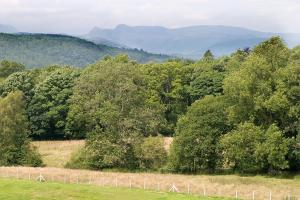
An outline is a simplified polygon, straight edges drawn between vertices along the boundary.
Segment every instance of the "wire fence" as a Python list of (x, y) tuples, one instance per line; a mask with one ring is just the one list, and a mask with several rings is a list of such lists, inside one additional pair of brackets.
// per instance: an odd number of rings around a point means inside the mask
[(116, 173), (81, 170), (75, 170), (52, 168), (38, 168), (16, 167), (0, 167), (0, 176), (6, 178), (22, 179), (26, 180), (44, 182), (54, 182), (68, 184), (85, 184), (96, 185), (104, 187), (112, 187), (135, 188), (160, 192), (165, 192), (184, 193), (194, 195), (210, 197), (226, 197), (239, 199), (264, 200), (300, 200), (300, 185), (292, 188), (282, 186), (282, 188), (269, 188), (265, 186), (259, 186), (250, 183), (241, 181), (241, 184), (235, 184), (227, 182), (222, 183), (209, 179), (194, 180), (193, 176), (186, 178), (181, 178), (184, 176), (177, 175), (145, 174), (123, 173)]

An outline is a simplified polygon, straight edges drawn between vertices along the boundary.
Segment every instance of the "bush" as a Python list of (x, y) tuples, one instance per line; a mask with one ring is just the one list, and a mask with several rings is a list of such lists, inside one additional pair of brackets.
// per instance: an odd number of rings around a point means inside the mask
[(66, 168), (77, 169), (88, 169), (89, 167), (88, 160), (88, 155), (85, 149), (86, 148), (80, 148), (72, 154), (70, 161), (67, 162), (65, 166)]
[(155, 170), (157, 170), (161, 168), (166, 164), (167, 158), (167, 153), (164, 147), (163, 137), (148, 137), (147, 139), (146, 137), (140, 147), (137, 151), (137, 156), (139, 159), (139, 165), (140, 169)]
[(281, 170), (289, 168), (286, 158), (287, 157), (290, 143), (289, 139), (284, 138), (280, 130), (275, 125), (271, 125), (265, 132), (261, 127), (257, 126), (256, 127), (253, 123), (247, 122), (239, 125), (236, 129), (225, 135), (223, 137), (221, 140), (221, 146), (223, 154), (223, 159), (225, 164), (229, 167), (237, 171), (242, 172), (272, 172)]

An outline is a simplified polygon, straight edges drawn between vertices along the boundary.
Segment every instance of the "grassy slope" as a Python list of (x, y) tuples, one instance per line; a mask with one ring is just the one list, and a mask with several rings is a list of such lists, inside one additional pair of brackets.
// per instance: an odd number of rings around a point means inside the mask
[(71, 65), (81, 67), (93, 63), (98, 60), (107, 55), (114, 56), (118, 54), (128, 54), (131, 58), (140, 62), (159, 61), (167, 59), (169, 57), (156, 54), (151, 54), (146, 52), (135, 50), (131, 50), (111, 47), (104, 45), (97, 45), (91, 42), (79, 38), (61, 35), (37, 34), (8, 34), (0, 33), (0, 59), (7, 59), (17, 61), (22, 63), (29, 67), (40, 67), (53, 64), (60, 64)]
[(51, 200), (56, 199), (77, 200), (81, 200), (85, 199), (90, 200), (153, 200), (192, 200), (209, 199), (207, 198), (200, 198), (178, 194), (162, 193), (146, 191), (135, 189), (128, 189), (101, 187), (81, 185), (70, 184), (48, 183), (42, 183), (16, 180), (0, 179), (0, 199), (11, 200)]

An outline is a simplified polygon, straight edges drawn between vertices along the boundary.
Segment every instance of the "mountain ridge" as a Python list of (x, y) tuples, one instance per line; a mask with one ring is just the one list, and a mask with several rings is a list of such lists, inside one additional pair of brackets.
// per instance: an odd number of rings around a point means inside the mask
[(282, 37), (290, 47), (300, 44), (300, 34), (294, 33), (275, 33), (252, 30), (247, 28), (221, 25), (206, 25), (190, 26), (175, 28), (168, 28), (161, 26), (129, 26), (124, 24), (120, 24), (113, 29), (104, 29), (95, 27), (87, 34), (86, 39), (92, 40), (97, 43), (97, 40), (105, 39), (107, 41), (128, 47), (133, 48), (143, 49), (149, 52), (183, 56), (189, 58), (200, 58), (204, 52), (209, 49), (213, 51), (218, 56), (229, 54), (240, 48), (252, 47), (265, 40), (273, 36), (277, 35)]
[(0, 33), (17, 33), (18, 31), (16, 28), (10, 25), (0, 24)]

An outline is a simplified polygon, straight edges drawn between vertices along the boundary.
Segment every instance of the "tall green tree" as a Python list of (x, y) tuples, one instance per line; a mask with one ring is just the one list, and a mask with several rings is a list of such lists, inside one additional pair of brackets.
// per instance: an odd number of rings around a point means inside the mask
[(206, 97), (193, 103), (191, 107), (188, 108), (187, 114), (182, 117), (177, 124), (176, 135), (172, 144), (169, 164), (172, 170), (180, 172), (196, 172), (202, 170), (207, 170), (212, 171), (218, 166), (219, 156), (218, 146), (221, 135), (226, 133), (231, 128), (227, 121), (227, 117), (225, 111), (227, 105), (222, 96), (217, 97), (207, 96)]
[(191, 103), (189, 92), (189, 87), (193, 71), (192, 65), (186, 65), (186, 63), (179, 61), (171, 61), (159, 64), (151, 64), (143, 65), (142, 68), (146, 81), (148, 90), (151, 94), (153, 100), (160, 101), (164, 108), (165, 114), (165, 118), (167, 122), (167, 126), (162, 130), (162, 135), (173, 135), (178, 118), (178, 117), (186, 112), (186, 109)]
[(207, 50), (204, 54), (202, 60), (206, 62), (210, 62), (214, 60), (214, 56), (212, 52), (210, 51), (212, 50)]
[(194, 64), (194, 69), (191, 80), (189, 90), (189, 94), (192, 102), (193, 102), (206, 96), (207, 95), (222, 95), (223, 93), (223, 81), (225, 77), (226, 74), (225, 63), (221, 58), (220, 60), (204, 61), (202, 60)]
[(86, 68), (76, 84), (73, 95), (71, 100), (72, 104), (68, 117), (68, 123), (67, 127), (71, 135), (80, 135), (88, 133), (87, 140), (85, 148), (89, 155), (89, 159), (90, 167), (98, 169), (115, 167), (134, 168), (138, 166), (138, 160), (135, 154), (135, 148), (141, 144), (144, 136), (157, 135), (163, 122), (162, 111), (159, 103), (152, 100), (146, 89), (144, 78), (141, 74), (138, 64), (130, 60), (125, 56), (119, 56), (115, 58), (108, 58)]
[(56, 138), (63, 138), (68, 136), (65, 133), (65, 128), (67, 115), (69, 110), (69, 98), (73, 93), (73, 89), (74, 83), (76, 79), (79, 75), (79, 71), (75, 69), (68, 67), (64, 67), (53, 71), (50, 75), (37, 85), (34, 89), (34, 95), (31, 100), (28, 109), (30, 120), (30, 125), (31, 133), (33, 137), (46, 139), (47, 138), (51, 139)]
[(228, 110), (229, 112), (229, 117), (234, 123), (239, 124), (240, 122), (244, 122), (253, 118), (255, 124), (267, 127), (274, 123), (278, 123), (280, 128), (285, 129), (281, 122), (282, 116), (287, 117), (287, 111), (289, 102), (284, 93), (287, 92), (280, 89), (281, 85), (279, 84), (278, 75), (280, 71), (286, 68), (289, 56), (289, 52), (286, 46), (279, 38), (275, 37), (257, 46), (252, 53), (243, 64), (240, 69), (231, 73), (224, 81), (224, 93), (231, 105)]
[(15, 165), (21, 165), (38, 166), (42, 164), (41, 158), (37, 152), (30, 145), (28, 137), (29, 130), (28, 129), (28, 121), (25, 114), (25, 107), (23, 99), (23, 94), (18, 91), (9, 94), (4, 98), (0, 98), (0, 154), (1, 154), (0, 161), (0, 165), (6, 165), (4, 166)]
[(21, 72), (16, 72), (12, 74), (8, 77), (5, 80), (1, 85), (0, 88), (0, 95), (4, 97), (8, 95), (9, 93), (14, 91), (18, 91), (18, 90), (23, 92), (26, 104), (26, 108), (34, 95), (34, 91), (33, 90), (35, 85), (34, 78), (34, 74), (33, 74), (29, 71), (23, 71)]
[(9, 75), (14, 73), (15, 72), (21, 71), (25, 70), (25, 66), (24, 65), (13, 61), (3, 60), (0, 63), (0, 78), (3, 77), (8, 77)]

